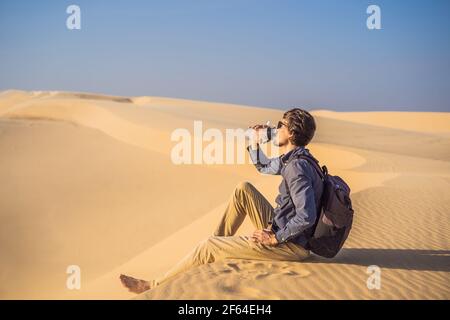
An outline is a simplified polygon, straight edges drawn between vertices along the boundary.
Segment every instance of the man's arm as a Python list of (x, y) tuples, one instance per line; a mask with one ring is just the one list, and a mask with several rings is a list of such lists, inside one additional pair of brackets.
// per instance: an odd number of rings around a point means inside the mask
[(295, 207), (295, 216), (290, 219), (283, 229), (281, 229), (276, 232), (275, 236), (279, 243), (286, 242), (295, 237), (314, 224), (317, 215), (314, 191), (311, 178), (306, 173), (306, 163), (302, 165), (302, 161), (296, 161), (285, 169), (285, 178), (288, 185), (291, 198)]
[(265, 174), (280, 175), (282, 166), (281, 165), (281, 161), (280, 157), (272, 158), (267, 158), (263, 151), (259, 147), (259, 145), (254, 146), (250, 145), (247, 148), (250, 155), (251, 160), (257, 169), (260, 173)]

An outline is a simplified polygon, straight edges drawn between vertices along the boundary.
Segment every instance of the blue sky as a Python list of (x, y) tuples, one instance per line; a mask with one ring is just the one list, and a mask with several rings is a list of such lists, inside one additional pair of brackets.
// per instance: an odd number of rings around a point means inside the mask
[[(40, 1), (0, 0), (0, 89), (85, 91), (128, 96), (153, 95), (283, 108), (300, 105), (308, 109), (325, 108), (337, 110), (399, 110), (450, 111), (450, 1), (446, 0), (345, 0), (266, 1), (262, 0), (163, 0), (44, 0)], [(381, 7), (381, 30), (368, 30), (366, 26), (366, 9), (371, 3)], [(71, 3), (81, 7), (81, 30), (66, 29), (67, 8)]]

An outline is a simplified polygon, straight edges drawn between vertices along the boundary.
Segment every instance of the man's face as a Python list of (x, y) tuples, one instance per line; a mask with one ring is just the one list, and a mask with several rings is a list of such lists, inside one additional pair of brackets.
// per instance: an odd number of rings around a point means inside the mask
[(289, 143), (289, 139), (292, 135), (289, 131), (287, 126), (287, 122), (284, 118), (278, 122), (277, 129), (277, 134), (274, 140), (274, 144), (279, 147), (285, 146)]

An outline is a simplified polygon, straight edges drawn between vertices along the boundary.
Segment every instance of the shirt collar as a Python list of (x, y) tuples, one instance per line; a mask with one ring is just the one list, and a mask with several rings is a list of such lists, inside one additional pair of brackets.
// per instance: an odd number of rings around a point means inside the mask
[(282, 155), (281, 158), (282, 163), (285, 165), (288, 163), (291, 158), (300, 153), (303, 153), (305, 149), (303, 146), (297, 146), (297, 147), (291, 150), (285, 154)]

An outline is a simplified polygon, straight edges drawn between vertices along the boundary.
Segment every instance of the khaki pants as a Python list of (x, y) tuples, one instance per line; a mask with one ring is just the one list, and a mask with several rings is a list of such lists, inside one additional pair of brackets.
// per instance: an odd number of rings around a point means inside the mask
[(262, 229), (266, 228), (272, 219), (274, 210), (270, 203), (264, 197), (254, 186), (247, 182), (244, 182), (237, 185), (233, 193), (223, 216), (213, 235), (201, 243), (189, 254), (174, 267), (162, 278), (155, 281), (155, 284), (159, 284), (193, 267), (226, 259), (243, 259), (266, 260), (297, 261), (301, 261), (309, 256), (309, 252), (302, 247), (291, 242), (280, 244), (276, 246), (268, 246), (253, 242), (247, 236), (233, 236), (236, 232), (244, 220), (247, 215), (256, 229)]

